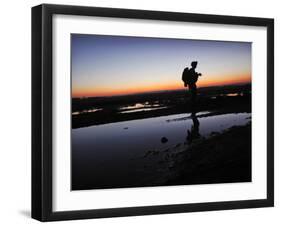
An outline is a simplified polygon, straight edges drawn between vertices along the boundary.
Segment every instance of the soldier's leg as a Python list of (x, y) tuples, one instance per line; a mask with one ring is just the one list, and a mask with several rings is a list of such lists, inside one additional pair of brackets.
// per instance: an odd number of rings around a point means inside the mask
[(191, 91), (192, 95), (191, 101), (192, 99), (191, 103), (192, 101), (192, 114), (196, 114), (196, 105), (197, 91), (197, 87), (195, 83), (192, 87)]

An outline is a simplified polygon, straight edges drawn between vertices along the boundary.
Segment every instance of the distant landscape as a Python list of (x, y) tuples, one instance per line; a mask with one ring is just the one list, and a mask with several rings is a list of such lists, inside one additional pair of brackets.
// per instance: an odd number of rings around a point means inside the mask
[[(191, 109), (188, 98), (188, 92), (186, 88), (181, 90), (173, 91), (166, 91), (127, 95), (108, 97), (99, 97), (77, 98), (72, 98), (72, 128), (77, 128), (114, 122), (123, 121), (153, 117), (182, 113), (190, 113)], [(245, 84), (241, 85), (234, 85), (199, 88), (199, 98), (197, 111), (210, 111), (218, 113), (237, 112), (245, 111), (246, 112), (251, 112), (251, 84)]]

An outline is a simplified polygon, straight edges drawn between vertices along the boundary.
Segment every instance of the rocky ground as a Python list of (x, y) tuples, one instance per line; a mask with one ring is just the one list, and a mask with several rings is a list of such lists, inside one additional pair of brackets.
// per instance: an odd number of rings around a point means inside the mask
[(242, 182), (251, 182), (251, 125), (250, 123), (244, 126), (239, 126), (233, 127), (221, 133), (213, 133), (209, 138), (199, 137), (189, 145), (185, 143), (177, 146), (171, 149), (159, 152), (155, 151), (150, 151), (145, 154), (144, 158), (156, 158), (159, 160), (157, 164), (152, 164), (145, 167), (148, 173), (154, 171), (152, 174), (157, 176), (156, 177), (153, 184), (158, 185), (176, 185), (199, 184), (219, 183)]

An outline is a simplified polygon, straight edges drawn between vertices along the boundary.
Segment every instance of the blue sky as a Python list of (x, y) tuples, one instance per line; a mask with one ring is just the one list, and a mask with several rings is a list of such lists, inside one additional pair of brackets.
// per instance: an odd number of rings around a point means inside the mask
[(204, 75), (200, 78), (199, 85), (204, 86), (235, 82), (242, 82), (249, 81), (251, 76), (251, 43), (243, 42), (235, 42), (213, 41), (157, 38), (116, 36), (71, 34), (72, 92), (73, 96), (102, 96), (145, 91), (178, 88), (182, 87), (181, 76), (182, 71), (186, 66), (190, 67), (190, 62), (194, 60), (198, 61), (198, 65), (197, 70)]

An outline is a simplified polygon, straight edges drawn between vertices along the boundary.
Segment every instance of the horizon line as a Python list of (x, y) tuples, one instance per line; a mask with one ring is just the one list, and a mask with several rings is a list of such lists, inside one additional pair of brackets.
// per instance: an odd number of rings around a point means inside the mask
[[(96, 98), (102, 98), (124, 96), (136, 95), (152, 93), (170, 91), (178, 91), (187, 89), (189, 88), (186, 87), (182, 88), (170, 89), (164, 90), (166, 89), (160, 90), (156, 90), (140, 92), (136, 92), (127, 94), (107, 95), (97, 96), (76, 96), (78, 97), (72, 96), (72, 99), (79, 99)], [(244, 85), (251, 84), (251, 81), (247, 82), (241, 82), (228, 84), (222, 85), (217, 85), (203, 86), (197, 88), (199, 89), (213, 87), (234, 86), (232, 85)]]

